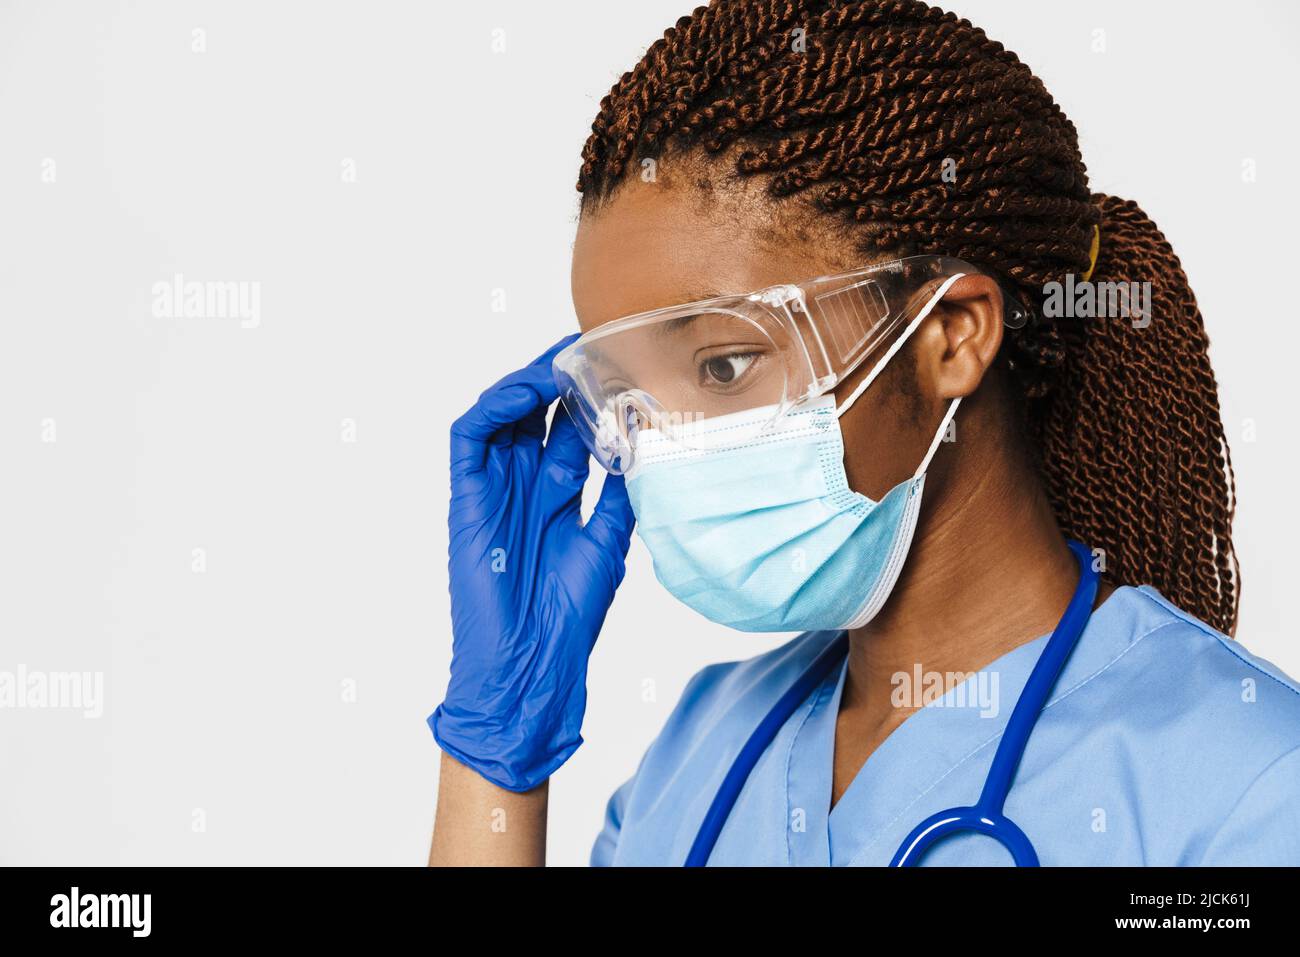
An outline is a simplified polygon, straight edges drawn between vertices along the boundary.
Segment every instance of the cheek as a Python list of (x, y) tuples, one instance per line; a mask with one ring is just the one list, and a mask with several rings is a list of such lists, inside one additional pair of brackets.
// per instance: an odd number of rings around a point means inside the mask
[(845, 448), (845, 470), (851, 489), (878, 501), (893, 488), (913, 476), (929, 445), (929, 437), (923, 434), (922, 426), (905, 406), (905, 402), (894, 401), (883, 391), (875, 396), (868, 396), (876, 388), (874, 383), (840, 420)]

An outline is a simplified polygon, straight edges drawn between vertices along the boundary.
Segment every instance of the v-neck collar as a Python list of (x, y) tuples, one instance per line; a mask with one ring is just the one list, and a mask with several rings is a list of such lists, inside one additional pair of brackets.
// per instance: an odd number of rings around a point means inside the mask
[[(1010, 650), (940, 697), (909, 715), (870, 755), (832, 810), (830, 806), (836, 722), (847, 672), (847, 660), (831, 672), (794, 718), (802, 723), (792, 738), (787, 759), (787, 797), (792, 821), (806, 821), (806, 834), (790, 827), (790, 863), (798, 865), (838, 865), (891, 857), (895, 849), (875, 846), (901, 829), (904, 833), (926, 816), (924, 798), (949, 775), (969, 762), (979, 763), (978, 786), (959, 803), (975, 803), (997, 744), (1033, 668), (1050, 638), (1050, 632)], [(1047, 709), (1124, 652), (1134, 635), (1132, 629), (1116, 626), (1133, 614), (1131, 588), (1118, 588), (1094, 612), (1053, 689)], [(996, 686), (996, 714), (984, 716), (979, 706), (960, 702), (983, 681), (990, 691)]]

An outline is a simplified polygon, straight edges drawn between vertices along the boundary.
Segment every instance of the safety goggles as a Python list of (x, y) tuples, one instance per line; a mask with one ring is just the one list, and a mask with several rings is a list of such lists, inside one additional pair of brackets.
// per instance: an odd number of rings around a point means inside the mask
[[(593, 456), (607, 470), (618, 475), (632, 469), (640, 437), (665, 438), (685, 449), (716, 446), (721, 433), (728, 445), (744, 443), (781, 430), (783, 419), (835, 388), (864, 364), (872, 365), (847, 402), (858, 397), (957, 277), (983, 271), (952, 257), (916, 256), (877, 264), (849, 272), (663, 308), (611, 321), (578, 338), (555, 357), (552, 368), (563, 404)], [(1007, 325), (1024, 325), (1023, 307), (1008, 300)]]

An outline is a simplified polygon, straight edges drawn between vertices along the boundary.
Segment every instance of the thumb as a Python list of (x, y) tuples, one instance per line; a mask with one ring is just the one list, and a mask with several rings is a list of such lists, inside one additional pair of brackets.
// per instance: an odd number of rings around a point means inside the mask
[(628, 551), (632, 531), (635, 524), (635, 516), (628, 497), (623, 476), (611, 474), (606, 476), (597, 505), (584, 530), (590, 539), (603, 549), (608, 549), (623, 557)]
[(590, 469), (590, 454), (566, 408), (561, 403), (554, 412), (542, 459), (549, 469), (542, 474), (547, 475), (561, 487), (572, 493), (580, 492), (587, 479)]

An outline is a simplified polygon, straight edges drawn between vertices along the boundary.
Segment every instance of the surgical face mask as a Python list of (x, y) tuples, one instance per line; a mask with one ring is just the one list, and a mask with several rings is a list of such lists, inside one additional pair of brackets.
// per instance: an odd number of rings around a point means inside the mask
[[(626, 480), (639, 534), (651, 552), (657, 578), (674, 596), (711, 620), (747, 632), (824, 630), (862, 627), (880, 611), (898, 578), (915, 530), (928, 465), (960, 400), (953, 401), (916, 475), (894, 487), (878, 502), (849, 488), (843, 465), (843, 441), (833, 397), (826, 397), (785, 418), (781, 427), (758, 442), (690, 450), (657, 433), (640, 435), (638, 462)], [(743, 422), (718, 420), (713, 438), (720, 439)]]

